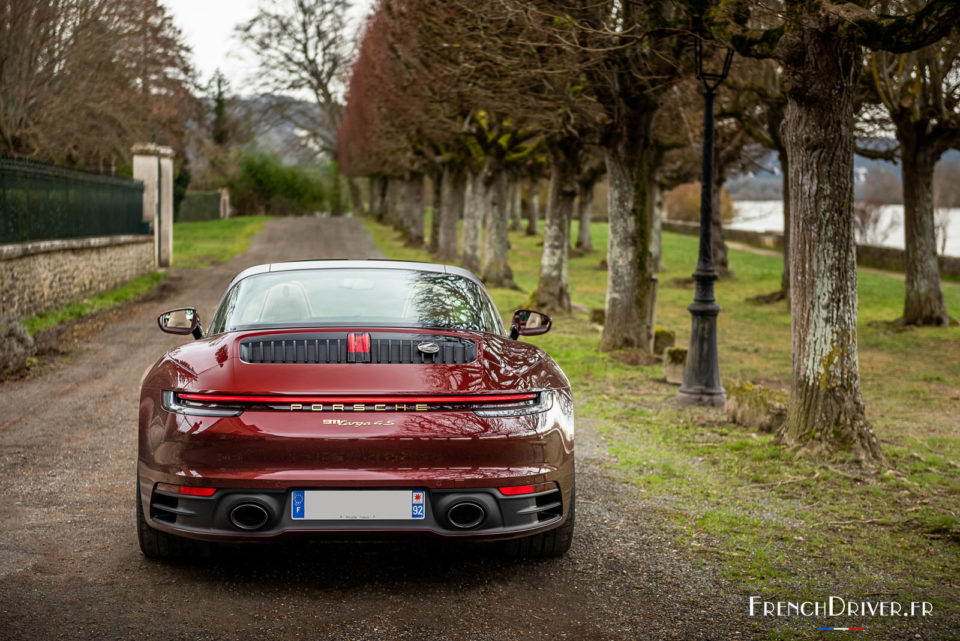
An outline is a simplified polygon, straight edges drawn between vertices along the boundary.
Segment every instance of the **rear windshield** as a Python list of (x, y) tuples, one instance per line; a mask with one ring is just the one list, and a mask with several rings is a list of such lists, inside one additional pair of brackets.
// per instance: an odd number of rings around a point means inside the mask
[(423, 271), (391, 269), (334, 269), (330, 268), (266, 273), (254, 275), (241, 280), (228, 292), (217, 311), (210, 329), (213, 334), (240, 329), (363, 325), (368, 326), (439, 328), (501, 333), (501, 323), (483, 288), (473, 281), (458, 275)]

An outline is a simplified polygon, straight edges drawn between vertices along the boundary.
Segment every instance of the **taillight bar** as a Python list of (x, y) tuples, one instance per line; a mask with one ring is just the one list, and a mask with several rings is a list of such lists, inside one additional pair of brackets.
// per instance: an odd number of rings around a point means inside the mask
[(419, 412), (442, 411), (473, 411), (477, 416), (491, 418), (513, 417), (546, 412), (552, 407), (553, 394), (549, 391), (525, 393), (456, 395), (404, 396), (324, 396), (244, 395), (208, 393), (183, 393), (166, 390), (162, 392), (162, 405), (166, 411), (188, 415), (219, 417), (235, 417), (248, 410), (260, 410), (314, 412)]
[(273, 395), (233, 395), (178, 393), (177, 396), (182, 400), (211, 403), (236, 403), (281, 404), (291, 403), (308, 404), (347, 404), (364, 403), (368, 404), (385, 403), (505, 403), (531, 401), (537, 398), (537, 393), (505, 394), (417, 396), (295, 396)]

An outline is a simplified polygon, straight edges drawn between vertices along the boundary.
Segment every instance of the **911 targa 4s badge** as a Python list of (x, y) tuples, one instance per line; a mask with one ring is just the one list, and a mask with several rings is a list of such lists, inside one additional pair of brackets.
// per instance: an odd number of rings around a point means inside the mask
[(414, 535), (502, 542), (514, 555), (559, 556), (569, 549), (574, 531), (575, 492), (573, 403), (569, 383), (556, 363), (540, 348), (518, 340), (521, 336), (543, 334), (551, 328), (551, 318), (534, 310), (518, 310), (506, 330), (485, 288), (473, 274), (457, 267), (394, 261), (308, 261), (263, 265), (244, 270), (230, 283), (207, 329), (194, 308), (171, 309), (157, 319), (162, 330), (195, 338), (165, 354), (144, 377), (140, 398), (137, 488), (138, 536), (143, 554), (154, 559), (190, 554), (192, 541), (256, 541), (298, 536)]

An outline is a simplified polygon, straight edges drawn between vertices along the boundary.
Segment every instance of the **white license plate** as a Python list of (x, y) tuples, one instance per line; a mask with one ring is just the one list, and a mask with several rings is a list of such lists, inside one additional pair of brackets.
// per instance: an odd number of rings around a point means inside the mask
[(292, 495), (292, 518), (296, 520), (419, 520), (425, 518), (425, 492), (421, 490), (293, 490)]

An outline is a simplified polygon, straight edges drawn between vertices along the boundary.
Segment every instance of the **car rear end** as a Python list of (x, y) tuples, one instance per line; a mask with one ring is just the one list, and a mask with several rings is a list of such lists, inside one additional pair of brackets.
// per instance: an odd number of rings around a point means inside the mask
[[(146, 380), (141, 401), (140, 494), (148, 524), (158, 530), (190, 538), (220, 540), (265, 540), (307, 534), (341, 535), (360, 532), (377, 535), (416, 534), (489, 540), (531, 535), (562, 525), (572, 498), (573, 460), (572, 400), (564, 379), (547, 371), (528, 345), (505, 356), (504, 339), (451, 332), (412, 335), (409, 331), (330, 332), (257, 332), (232, 335), (219, 346), (222, 363), (193, 376), (176, 357), (157, 369), (157, 377)], [(421, 345), (439, 348), (432, 355), (416, 348)], [(489, 375), (492, 360), (498, 374)]]
[(313, 261), (257, 266), (236, 276), (205, 333), (192, 307), (164, 312), (157, 321), (164, 331), (201, 338), (170, 351), (145, 377), (141, 395), (137, 509), (141, 546), (148, 556), (164, 556), (163, 548), (188, 539), (258, 541), (303, 535), (354, 536), (416, 535), (449, 538), (537, 540), (542, 553), (563, 553), (572, 534), (574, 502), (573, 413), (569, 384), (556, 364), (540, 349), (511, 338), (547, 332), (551, 319), (530, 309), (516, 312), (510, 339), (484, 286), (469, 272), (449, 266), (375, 261)]

